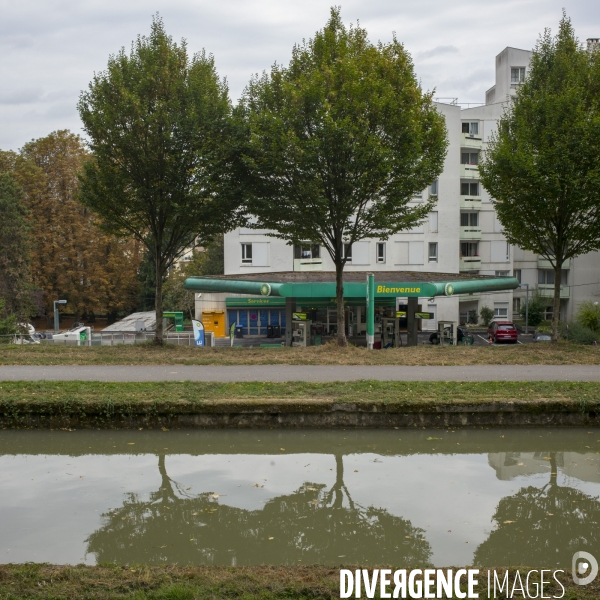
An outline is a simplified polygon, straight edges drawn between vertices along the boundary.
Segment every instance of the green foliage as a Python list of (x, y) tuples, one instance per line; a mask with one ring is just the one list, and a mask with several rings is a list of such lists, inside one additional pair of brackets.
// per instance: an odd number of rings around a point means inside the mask
[(600, 331), (600, 306), (598, 302), (584, 301), (580, 305), (577, 311), (576, 320), (579, 324), (590, 329), (594, 332)]
[(467, 322), (468, 324), (477, 325), (478, 323), (478, 315), (476, 310), (472, 310), (468, 312)]
[(3, 300), (3, 310), (15, 315), (21, 320), (27, 321), (33, 310), (31, 295), (30, 248), (31, 250), (30, 229), (27, 220), (28, 213), (23, 204), (23, 192), (11, 173), (0, 174), (0, 232), (0, 296)]
[(600, 339), (600, 334), (585, 326), (577, 322), (573, 322), (567, 325), (566, 325), (561, 328), (561, 337), (571, 342), (578, 344), (588, 345), (592, 344)]
[(195, 302), (194, 292), (184, 289), (184, 282), (188, 277), (199, 276), (222, 275), (224, 271), (224, 240), (223, 235), (219, 236), (209, 245), (203, 251), (195, 252), (191, 260), (186, 263), (181, 263), (179, 268), (170, 273), (164, 284), (164, 305), (169, 310), (183, 310), (192, 319), (194, 318)]
[(128, 56), (123, 50), (109, 58), (107, 70), (94, 76), (87, 92), (82, 93), (78, 107), (95, 159), (85, 165), (81, 181), (81, 200), (100, 215), (105, 229), (118, 235), (132, 235), (147, 247), (155, 262), (157, 328), (156, 340), (162, 343), (162, 283), (171, 263), (190, 247), (206, 244), (235, 225), (242, 192), (234, 175), (235, 135), (227, 86), (216, 74), (213, 57), (203, 52), (189, 58), (185, 41), (178, 45), (166, 34), (162, 21), (155, 17), (148, 37), (139, 36)]
[(409, 55), (395, 37), (391, 43), (374, 45), (368, 40), (366, 31), (358, 26), (347, 28), (343, 25), (339, 9), (334, 8), (325, 27), (311, 39), (295, 46), (288, 66), (274, 65), (269, 73), (251, 81), (242, 99), (240, 111), (248, 130), (247, 166), (251, 175), (249, 183), (249, 212), (257, 217), (254, 227), (274, 230), (273, 235), (293, 243), (307, 242), (318, 243), (326, 249), (335, 264), (338, 294), (338, 343), (345, 345), (342, 293), (342, 274), (347, 260), (343, 246), (367, 238), (387, 239), (391, 234), (417, 226), (429, 213), (435, 200), (410, 206), (411, 200), (437, 178), (442, 169), (447, 147), (445, 121), (433, 105), (432, 95), (421, 90)]
[[(497, 201), (496, 210), (508, 242), (547, 258), (554, 268), (556, 281), (560, 282), (560, 267), (565, 260), (600, 248), (600, 170), (597, 165), (600, 152), (600, 51), (589, 52), (581, 46), (575, 36), (570, 20), (564, 14), (556, 38), (547, 29), (535, 47), (526, 82), (520, 86), (515, 101), (500, 120), (497, 134), (493, 136), (479, 168), (482, 183)], [(557, 337), (560, 300), (560, 291), (557, 285), (554, 297), (553, 338)]]
[[(0, 336), (10, 335), (14, 334), (18, 332), (17, 322), (17, 318), (15, 314), (12, 314), (7, 311), (6, 304), (4, 300), (0, 298)], [(0, 341), (6, 341), (1, 339), (0, 339)]]
[[(536, 327), (544, 321), (546, 309), (551, 300), (536, 293), (530, 296), (528, 310), (528, 325), (532, 327)], [(522, 302), (519, 312), (522, 319), (525, 320), (526, 316), (526, 304)]]
[(489, 327), (490, 324), (493, 319), (494, 315), (494, 310), (487, 306), (483, 306), (480, 310), (479, 315), (485, 327)]

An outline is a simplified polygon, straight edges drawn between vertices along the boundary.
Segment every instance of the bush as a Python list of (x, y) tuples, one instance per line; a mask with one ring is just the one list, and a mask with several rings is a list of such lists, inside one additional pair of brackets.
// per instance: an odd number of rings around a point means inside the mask
[(494, 312), (491, 308), (487, 306), (483, 306), (480, 310), (479, 314), (483, 323), (485, 327), (489, 327), (490, 324), (494, 316)]
[(577, 322), (574, 322), (561, 328), (561, 337), (569, 341), (577, 344), (590, 345), (597, 341), (600, 336), (598, 333), (593, 331), (589, 328), (584, 326)]
[[(528, 317), (528, 325), (534, 327), (538, 326), (544, 319), (545, 315), (545, 310), (548, 305), (552, 303), (552, 299), (542, 297), (538, 294), (534, 294), (529, 298)], [(526, 316), (526, 304), (522, 303), (519, 312), (522, 319), (525, 320)]]
[(576, 318), (577, 323), (595, 332), (600, 332), (600, 305), (591, 301), (586, 301), (581, 303), (577, 311)]
[(478, 323), (478, 315), (476, 310), (470, 310), (469, 312), (468, 310), (468, 315), (467, 320), (468, 324), (477, 325)]

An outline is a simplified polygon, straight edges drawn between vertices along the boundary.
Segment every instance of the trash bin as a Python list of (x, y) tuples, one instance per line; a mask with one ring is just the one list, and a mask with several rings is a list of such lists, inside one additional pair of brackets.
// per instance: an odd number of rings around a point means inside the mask
[(239, 338), (238, 339), (245, 337), (243, 335), (243, 327), (241, 326), (236, 326), (235, 331), (235, 338)]
[(474, 337), (471, 335), (467, 335), (463, 337), (462, 344), (466, 346), (470, 346), (474, 345)]
[(273, 338), (274, 336), (274, 326), (272, 325), (267, 325), (266, 332), (267, 330), (267, 338)]
[(279, 325), (273, 325), (273, 337), (276, 338), (281, 338), (281, 326)]

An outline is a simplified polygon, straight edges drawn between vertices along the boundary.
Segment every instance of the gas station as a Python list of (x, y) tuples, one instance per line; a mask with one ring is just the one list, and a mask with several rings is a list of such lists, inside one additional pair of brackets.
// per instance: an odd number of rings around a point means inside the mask
[[(187, 278), (184, 285), (188, 290), (220, 297), (225, 309), (220, 311), (227, 320), (228, 328), (234, 326), (251, 336), (279, 337), (269, 334), (277, 329), (287, 346), (301, 346), (320, 345), (324, 337), (337, 335), (337, 312), (335, 272), (306, 272), (256, 273), (241, 275)], [(407, 346), (416, 346), (422, 323), (433, 317), (423, 302), (438, 297), (450, 298), (459, 295), (511, 290), (520, 286), (517, 278), (459, 274), (427, 273), (393, 271), (372, 273), (361, 271), (346, 271), (343, 276), (346, 335), (351, 338), (364, 336), (368, 348), (387, 348), (401, 345), (401, 333), (406, 333)], [(438, 330), (442, 343), (455, 344), (458, 320), (438, 320)]]

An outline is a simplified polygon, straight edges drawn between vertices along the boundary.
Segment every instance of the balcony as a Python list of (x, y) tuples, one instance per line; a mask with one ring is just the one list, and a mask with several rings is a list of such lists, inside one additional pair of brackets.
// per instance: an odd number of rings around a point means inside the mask
[[(537, 265), (538, 269), (553, 269), (552, 265), (551, 265), (550, 261), (547, 260), (540, 257), (538, 257), (537, 261)], [(570, 268), (570, 259), (568, 259), (562, 263), (561, 269), (565, 269), (565, 270)]]
[(482, 149), (482, 137), (478, 135), (463, 133), (461, 135), (461, 148), (478, 149)]
[(460, 175), (461, 179), (478, 179), (479, 175), (478, 166), (469, 164), (460, 164), (461, 170)]
[(294, 271), (322, 271), (322, 258), (315, 258), (313, 259), (294, 259)]
[(482, 202), (481, 196), (460, 196), (460, 208), (464, 210), (468, 210), (472, 211), (481, 210)]
[(461, 257), (460, 260), (459, 270), (462, 272), (479, 271), (481, 268), (481, 258), (478, 256), (472, 256), (470, 257)]
[(476, 240), (480, 240), (482, 236), (482, 229), (478, 226), (460, 226), (460, 240), (463, 241)]
[[(554, 284), (538, 284), (537, 289), (540, 296), (544, 297), (553, 298), (554, 294)], [(569, 286), (560, 285), (560, 299), (566, 299), (570, 298), (570, 290)]]

